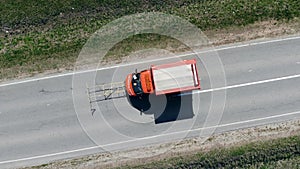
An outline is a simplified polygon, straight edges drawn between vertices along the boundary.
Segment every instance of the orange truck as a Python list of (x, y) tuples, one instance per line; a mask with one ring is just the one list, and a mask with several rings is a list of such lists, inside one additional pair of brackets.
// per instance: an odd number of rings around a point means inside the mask
[(152, 65), (149, 69), (127, 75), (125, 82), (126, 93), (130, 96), (140, 96), (144, 94), (150, 94), (154, 93), (157, 95), (168, 94), (189, 91), (193, 90), (200, 89), (200, 81), (198, 76), (198, 72), (196, 64), (196, 59), (192, 59), (190, 60), (185, 60), (173, 63), (164, 64), (155, 66)]

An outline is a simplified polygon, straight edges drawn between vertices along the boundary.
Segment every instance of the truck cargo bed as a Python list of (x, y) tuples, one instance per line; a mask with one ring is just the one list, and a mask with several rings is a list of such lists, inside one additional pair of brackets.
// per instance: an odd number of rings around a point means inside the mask
[(156, 95), (172, 93), (176, 92), (180, 92), (189, 90), (200, 89), (198, 74), (196, 66), (196, 60), (184, 60), (184, 61), (168, 64), (156, 66), (152, 66), (151, 68), (154, 81), (154, 83)]

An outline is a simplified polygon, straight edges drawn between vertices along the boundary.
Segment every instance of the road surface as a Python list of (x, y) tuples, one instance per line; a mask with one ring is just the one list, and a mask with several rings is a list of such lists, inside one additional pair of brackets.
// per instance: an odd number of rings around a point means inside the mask
[[(41, 164), (54, 160), (79, 156), (99, 152), (120, 150), (195, 136), (204, 136), (208, 134), (220, 132), (292, 119), (300, 117), (300, 36), (281, 39), (275, 39), (237, 44), (216, 48), (222, 62), (226, 79), (226, 86), (212, 85), (212, 80), (221, 78), (222, 74), (209, 74), (202, 62), (198, 58), (198, 67), (201, 79), (202, 91), (195, 91), (193, 95), (188, 94), (173, 98), (149, 96), (150, 105), (142, 105), (135, 100), (130, 100), (139, 106), (143, 106), (146, 110), (143, 115), (135, 108), (128, 103), (128, 98), (123, 98), (95, 103), (93, 107), (97, 110), (92, 114), (87, 106), (87, 94), (74, 91), (72, 83), (74, 79), (72, 74), (66, 74), (43, 78), (9, 82), (0, 84), (0, 168), (7, 168)], [(148, 63), (129, 64), (98, 70), (94, 80), (98, 84), (112, 81), (123, 81), (126, 74), (137, 69), (149, 68)], [(83, 81), (96, 72), (86, 71), (75, 75)], [(156, 64), (171, 62), (170, 58), (150, 62)], [(201, 52), (200, 57), (210, 57), (211, 50)], [(194, 55), (184, 55), (182, 59), (194, 58)], [(208, 113), (216, 107), (218, 114)], [(76, 99), (83, 102), (76, 103)]]

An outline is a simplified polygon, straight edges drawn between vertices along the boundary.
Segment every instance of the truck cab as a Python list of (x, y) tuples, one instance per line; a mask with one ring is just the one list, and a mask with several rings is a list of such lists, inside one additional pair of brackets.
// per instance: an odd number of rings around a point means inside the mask
[(153, 93), (154, 89), (154, 88), (151, 75), (151, 71), (149, 70), (145, 70), (139, 73), (134, 73), (127, 75), (125, 82), (126, 89), (127, 93), (131, 96), (140, 96), (144, 94), (148, 94)]

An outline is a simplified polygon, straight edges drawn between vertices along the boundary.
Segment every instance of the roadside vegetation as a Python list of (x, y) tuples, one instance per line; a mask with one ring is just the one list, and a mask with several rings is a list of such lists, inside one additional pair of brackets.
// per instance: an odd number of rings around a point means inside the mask
[(216, 149), (210, 151), (205, 153), (201, 152), (193, 155), (188, 155), (171, 158), (146, 164), (134, 166), (132, 165), (120, 167), (118, 168), (122, 169), (133, 168), (137, 169), (152, 168), (195, 168), (246, 168), (251, 169), (260, 168), (262, 169), (281, 168), (298, 169), (300, 166), (300, 136), (290, 136), (292, 137), (282, 138), (267, 141), (257, 142), (247, 144), (228, 148)]
[[(175, 1), (169, 0), (164, 1), (158, 0), (153, 1), (145, 0), (140, 1), (130, 0), (123, 1), (109, 0), (98, 1), (92, 0), (80, 1), (82, 0), (54, 0), (52, 1), (40, 0), (33, 1), (29, 0), (2, 0), (0, 7), (0, 79), (18, 77), (24, 75), (29, 75), (43, 72), (48, 70), (57, 71), (64, 69), (71, 69), (81, 49), (92, 33), (111, 21), (126, 15), (133, 14), (140, 12), (150, 12), (154, 11), (177, 15), (188, 20), (197, 26), (203, 31), (230, 29), (232, 27), (241, 27), (258, 22), (272, 20), (287, 23), (295, 20), (299, 23), (300, 7), (300, 1), (296, 0), (261, 0), (257, 1), (239, 0), (222, 0), (194, 1), (190, 0), (186, 1), (180, 0)], [(114, 47), (108, 56), (113, 60), (120, 60), (122, 57), (139, 48), (158, 47), (163, 48), (167, 46), (171, 46), (174, 52), (179, 45), (178, 42), (168, 38), (155, 35), (138, 35), (122, 42)]]

